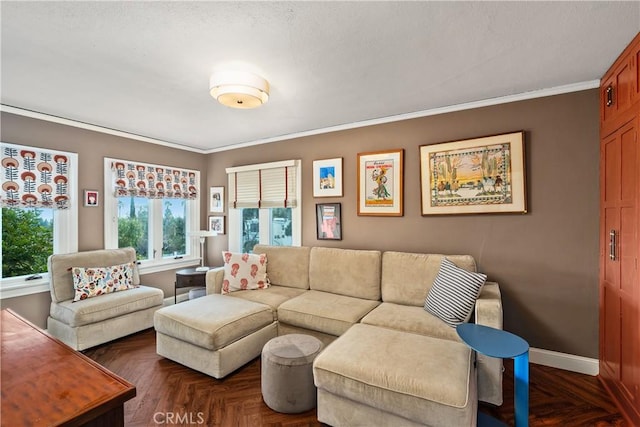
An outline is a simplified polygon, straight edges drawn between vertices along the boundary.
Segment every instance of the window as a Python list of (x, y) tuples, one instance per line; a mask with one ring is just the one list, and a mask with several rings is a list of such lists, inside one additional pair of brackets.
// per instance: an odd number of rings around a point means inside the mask
[(50, 254), (73, 252), (77, 251), (77, 154), (5, 143), (1, 143), (3, 188), (0, 194), (2, 227), (2, 266), (0, 272), (0, 298), (16, 297), (49, 290), (47, 267), (47, 261)]
[(190, 233), (199, 230), (199, 203), (200, 199), (198, 190), (199, 172), (174, 168), (113, 159), (105, 159), (105, 185), (113, 191), (105, 197), (105, 244), (107, 248), (125, 247), (130, 246), (136, 249), (141, 271), (146, 273), (190, 265), (199, 262), (199, 240), (190, 237)]
[(252, 252), (254, 246), (259, 243), (272, 245), (297, 246), (301, 245), (301, 230), (300, 160), (287, 161), (237, 167), (227, 169), (229, 181), (229, 250), (237, 252)]

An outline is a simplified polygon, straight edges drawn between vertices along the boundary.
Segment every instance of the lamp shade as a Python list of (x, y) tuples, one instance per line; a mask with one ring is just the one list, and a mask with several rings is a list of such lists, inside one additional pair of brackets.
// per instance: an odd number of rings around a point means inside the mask
[(269, 97), (269, 83), (263, 78), (259, 76), (248, 72), (240, 71), (220, 71), (211, 74), (209, 87), (211, 96), (223, 105), (234, 108), (247, 109), (255, 108), (260, 106), (267, 102)]

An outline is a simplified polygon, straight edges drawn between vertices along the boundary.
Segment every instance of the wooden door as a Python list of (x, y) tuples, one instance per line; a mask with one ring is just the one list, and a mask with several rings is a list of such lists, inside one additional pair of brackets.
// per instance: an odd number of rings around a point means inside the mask
[(638, 145), (638, 116), (601, 141), (601, 260), (600, 279), (601, 295), (600, 332), (601, 336), (600, 345), (601, 376), (622, 406), (640, 408), (640, 301), (638, 260), (639, 236), (640, 149)]

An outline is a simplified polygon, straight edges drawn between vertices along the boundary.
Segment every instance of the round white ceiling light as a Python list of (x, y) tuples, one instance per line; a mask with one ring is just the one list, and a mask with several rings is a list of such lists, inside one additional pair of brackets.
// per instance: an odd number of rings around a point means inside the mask
[(221, 71), (211, 74), (209, 87), (211, 96), (223, 105), (234, 108), (249, 109), (258, 107), (266, 103), (269, 97), (269, 83), (263, 78), (259, 76), (248, 72), (240, 71)]

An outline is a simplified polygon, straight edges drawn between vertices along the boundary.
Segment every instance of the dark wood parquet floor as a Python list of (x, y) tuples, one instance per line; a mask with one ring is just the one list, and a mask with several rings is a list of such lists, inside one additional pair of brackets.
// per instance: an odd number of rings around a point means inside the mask
[[(134, 384), (137, 388), (137, 396), (125, 404), (125, 422), (127, 427), (170, 426), (217, 426), (250, 427), (259, 426), (282, 427), (324, 426), (316, 420), (316, 410), (294, 415), (280, 414), (268, 408), (262, 401), (260, 379), (260, 360), (256, 359), (224, 379), (217, 380), (159, 356), (155, 353), (155, 332), (151, 329), (86, 351), (87, 356)], [(625, 423), (596, 377), (569, 372), (539, 365), (531, 364), (530, 375), (530, 427), (553, 426), (634, 427)], [(513, 426), (513, 364), (505, 360), (504, 392), (506, 402), (500, 407), (481, 406), (480, 410)]]

